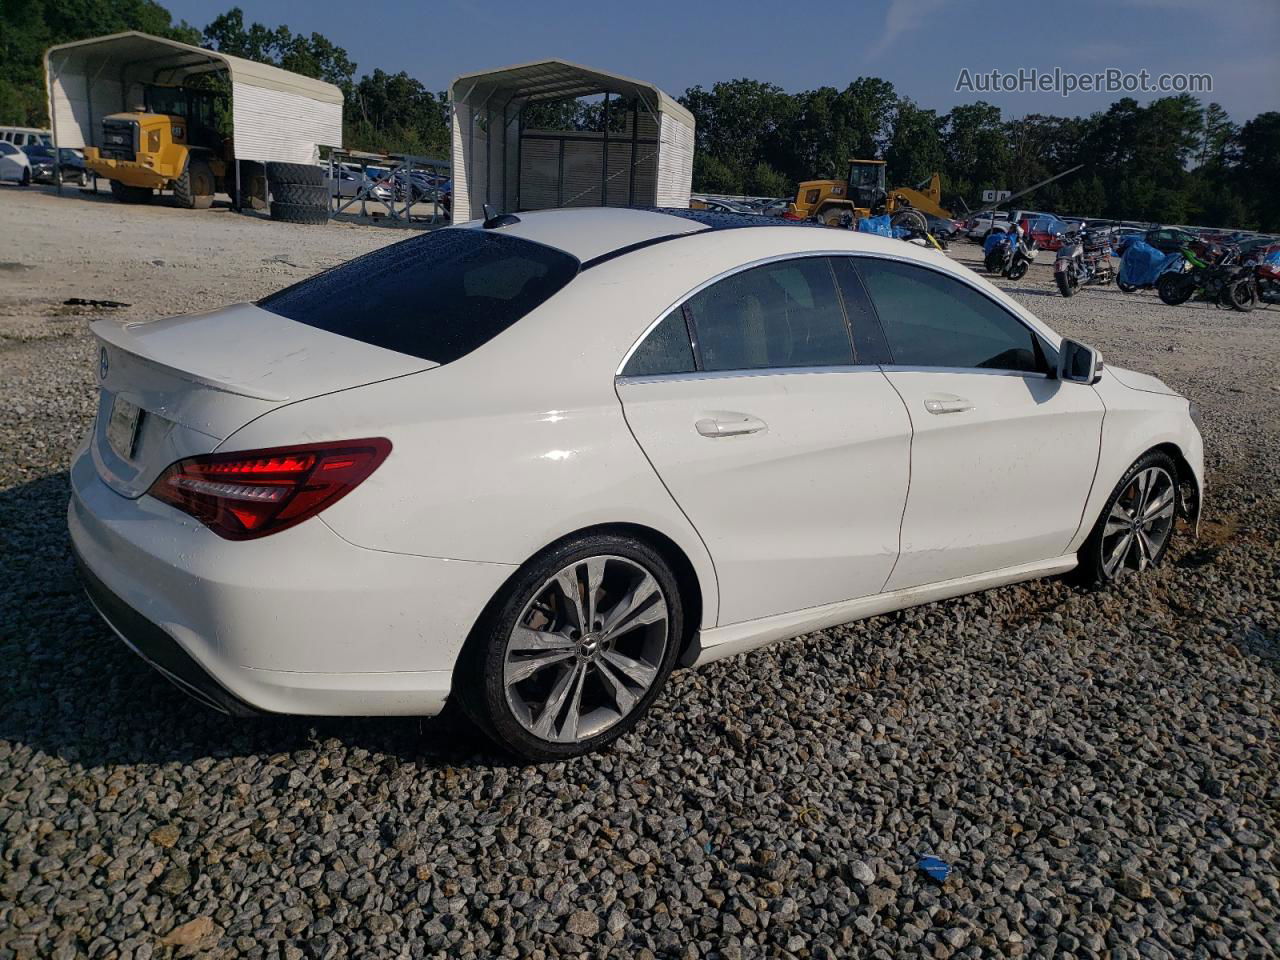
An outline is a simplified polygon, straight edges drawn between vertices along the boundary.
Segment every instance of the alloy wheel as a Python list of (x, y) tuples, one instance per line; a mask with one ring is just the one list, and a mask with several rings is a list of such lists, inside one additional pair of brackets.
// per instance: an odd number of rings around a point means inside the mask
[(1143, 571), (1159, 558), (1173, 528), (1176, 506), (1176, 489), (1172, 475), (1162, 467), (1152, 466), (1139, 471), (1116, 499), (1107, 518), (1101, 538), (1102, 566), (1106, 577), (1114, 578), (1126, 570)]
[(525, 730), (542, 740), (560, 743), (577, 743), (599, 735), (632, 712), (653, 686), (659, 676), (669, 640), (668, 603), (655, 577), (635, 560), (607, 554), (573, 562), (545, 581), (526, 605), (506, 642), (503, 673), (506, 701), (515, 718)]

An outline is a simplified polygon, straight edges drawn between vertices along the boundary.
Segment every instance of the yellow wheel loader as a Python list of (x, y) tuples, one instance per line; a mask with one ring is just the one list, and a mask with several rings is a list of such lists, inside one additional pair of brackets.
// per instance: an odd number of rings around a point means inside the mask
[(852, 226), (863, 217), (889, 214), (895, 226), (903, 226), (925, 232), (928, 226), (923, 213), (950, 220), (950, 213), (940, 205), (941, 194), (940, 175), (933, 172), (926, 189), (902, 187), (886, 190), (885, 161), (852, 159), (846, 180), (816, 180), (799, 183), (795, 199), (786, 215), (789, 219), (806, 220), (815, 218), (830, 226)]
[[(136, 111), (108, 115), (102, 119), (101, 146), (84, 148), (86, 166), (96, 175), (109, 181), (112, 194), (121, 203), (146, 203), (157, 190), (171, 189), (178, 205), (192, 209), (209, 209), (216, 193), (234, 190), (234, 154), (231, 139), (223, 137), (219, 130), (217, 114), (220, 97), (215, 92), (184, 87), (149, 84), (144, 87), (144, 105)], [(254, 183), (248, 192), (255, 195)]]

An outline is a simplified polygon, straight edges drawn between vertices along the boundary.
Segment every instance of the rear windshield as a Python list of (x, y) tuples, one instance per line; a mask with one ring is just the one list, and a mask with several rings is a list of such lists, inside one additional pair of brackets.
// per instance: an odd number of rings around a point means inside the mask
[(467, 228), (439, 230), (379, 249), (259, 300), (260, 307), (289, 319), (366, 343), (443, 364), (467, 355), (518, 321), (566, 285), (578, 273), (579, 260), (559, 250), (492, 232)]

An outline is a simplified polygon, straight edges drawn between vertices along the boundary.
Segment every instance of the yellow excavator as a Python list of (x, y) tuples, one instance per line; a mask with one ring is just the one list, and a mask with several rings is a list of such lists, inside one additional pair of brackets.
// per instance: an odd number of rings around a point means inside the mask
[(795, 199), (785, 215), (788, 219), (805, 220), (815, 218), (830, 226), (853, 226), (863, 217), (889, 214), (893, 225), (925, 232), (928, 226), (924, 213), (950, 220), (950, 213), (940, 205), (941, 194), (940, 175), (935, 171), (929, 180), (918, 188), (898, 187), (887, 191), (885, 161), (854, 159), (850, 161), (848, 177), (844, 180), (816, 180), (799, 183)]

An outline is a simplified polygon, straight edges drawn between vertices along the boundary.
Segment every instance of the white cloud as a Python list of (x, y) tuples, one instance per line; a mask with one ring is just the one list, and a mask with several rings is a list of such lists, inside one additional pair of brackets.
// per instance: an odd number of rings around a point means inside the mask
[(890, 0), (886, 14), (883, 32), (881, 36), (868, 52), (867, 56), (871, 59), (875, 59), (890, 49), (900, 37), (918, 28), (936, 26), (936, 22), (931, 22), (932, 15), (944, 5), (945, 0)]

